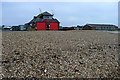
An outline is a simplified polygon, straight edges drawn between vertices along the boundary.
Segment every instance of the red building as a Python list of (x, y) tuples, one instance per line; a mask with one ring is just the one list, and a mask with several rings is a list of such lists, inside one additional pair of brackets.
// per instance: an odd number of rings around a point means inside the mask
[(60, 23), (57, 19), (53, 18), (53, 15), (47, 12), (44, 12), (40, 14), (39, 15), (34, 17), (30, 22), (31, 27), (35, 28), (37, 30), (59, 30), (59, 23)]

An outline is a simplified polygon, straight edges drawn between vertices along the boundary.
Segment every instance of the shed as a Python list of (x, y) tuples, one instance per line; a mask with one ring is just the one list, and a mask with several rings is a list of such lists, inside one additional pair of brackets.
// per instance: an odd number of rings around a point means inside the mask
[(107, 24), (85, 24), (87, 25), (83, 26), (83, 30), (111, 30), (109, 31), (113, 30), (117, 30), (119, 28), (115, 25)]

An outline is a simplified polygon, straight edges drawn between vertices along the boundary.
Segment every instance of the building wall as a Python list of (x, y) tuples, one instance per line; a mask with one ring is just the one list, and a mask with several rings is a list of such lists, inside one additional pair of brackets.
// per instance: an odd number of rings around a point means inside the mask
[(26, 29), (25, 25), (19, 25), (21, 31), (25, 31)]
[(100, 26), (95, 28), (97, 29), (95, 30), (115, 30), (117, 29), (113, 26)]
[[(44, 22), (37, 22), (36, 25), (36, 29), (39, 30), (47, 30), (47, 24)], [(57, 22), (50, 22), (49, 25), (50, 23), (49, 30), (58, 30), (59, 28), (59, 23)]]
[(94, 26), (90, 27), (89, 25), (85, 25), (83, 28), (83, 30), (116, 30), (118, 29), (114, 26)]
[(83, 28), (83, 30), (93, 30), (94, 28), (87, 25), (86, 24)]
[(46, 30), (46, 23), (42, 22), (37, 22), (36, 25), (37, 30)]
[(20, 27), (18, 26), (12, 26), (12, 31), (20, 31)]
[(50, 25), (50, 30), (58, 30), (59, 28), (59, 23), (55, 22), (51, 22)]

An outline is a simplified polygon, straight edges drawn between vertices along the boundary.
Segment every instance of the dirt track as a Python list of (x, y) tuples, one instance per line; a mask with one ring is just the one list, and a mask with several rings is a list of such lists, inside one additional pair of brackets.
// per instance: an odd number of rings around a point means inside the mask
[(118, 50), (117, 52), (118, 46), (118, 34), (110, 33), (106, 32), (88, 31), (31, 31), (27, 32), (25, 31), (21, 32), (17, 31), (19, 32), (3, 32), (2, 35), (2, 41), (3, 39), (2, 46), (3, 44), (2, 53), (2, 73), (3, 77), (30, 77), (34, 77), (32, 76), (39, 78), (43, 77), (44, 78), (51, 78), (49, 77), (56, 78), (76, 78), (74, 77), (83, 78), (90, 78), (109, 77), (107, 78), (115, 77), (119, 77), (120, 75), (118, 69), (119, 67), (117, 61), (118, 63)]

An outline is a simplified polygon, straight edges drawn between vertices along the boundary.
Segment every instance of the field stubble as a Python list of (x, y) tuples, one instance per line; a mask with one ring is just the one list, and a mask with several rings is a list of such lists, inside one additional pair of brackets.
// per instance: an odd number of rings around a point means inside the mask
[(76, 78), (74, 77), (83, 78), (91, 78), (108, 77), (106, 78), (119, 77), (120, 75), (120, 74), (118, 70), (119, 67), (118, 62), (118, 34), (109, 33), (107, 32), (87, 31), (27, 31), (29, 32), (25, 31), (21, 32), (20, 31), (16, 32), (2, 32), (2, 47), (3, 45), (2, 52), (2, 63), (2, 76), (5, 77), (16, 77), (20, 78), (25, 77), (33, 77), (42, 78), (40, 77), (47, 78)]

